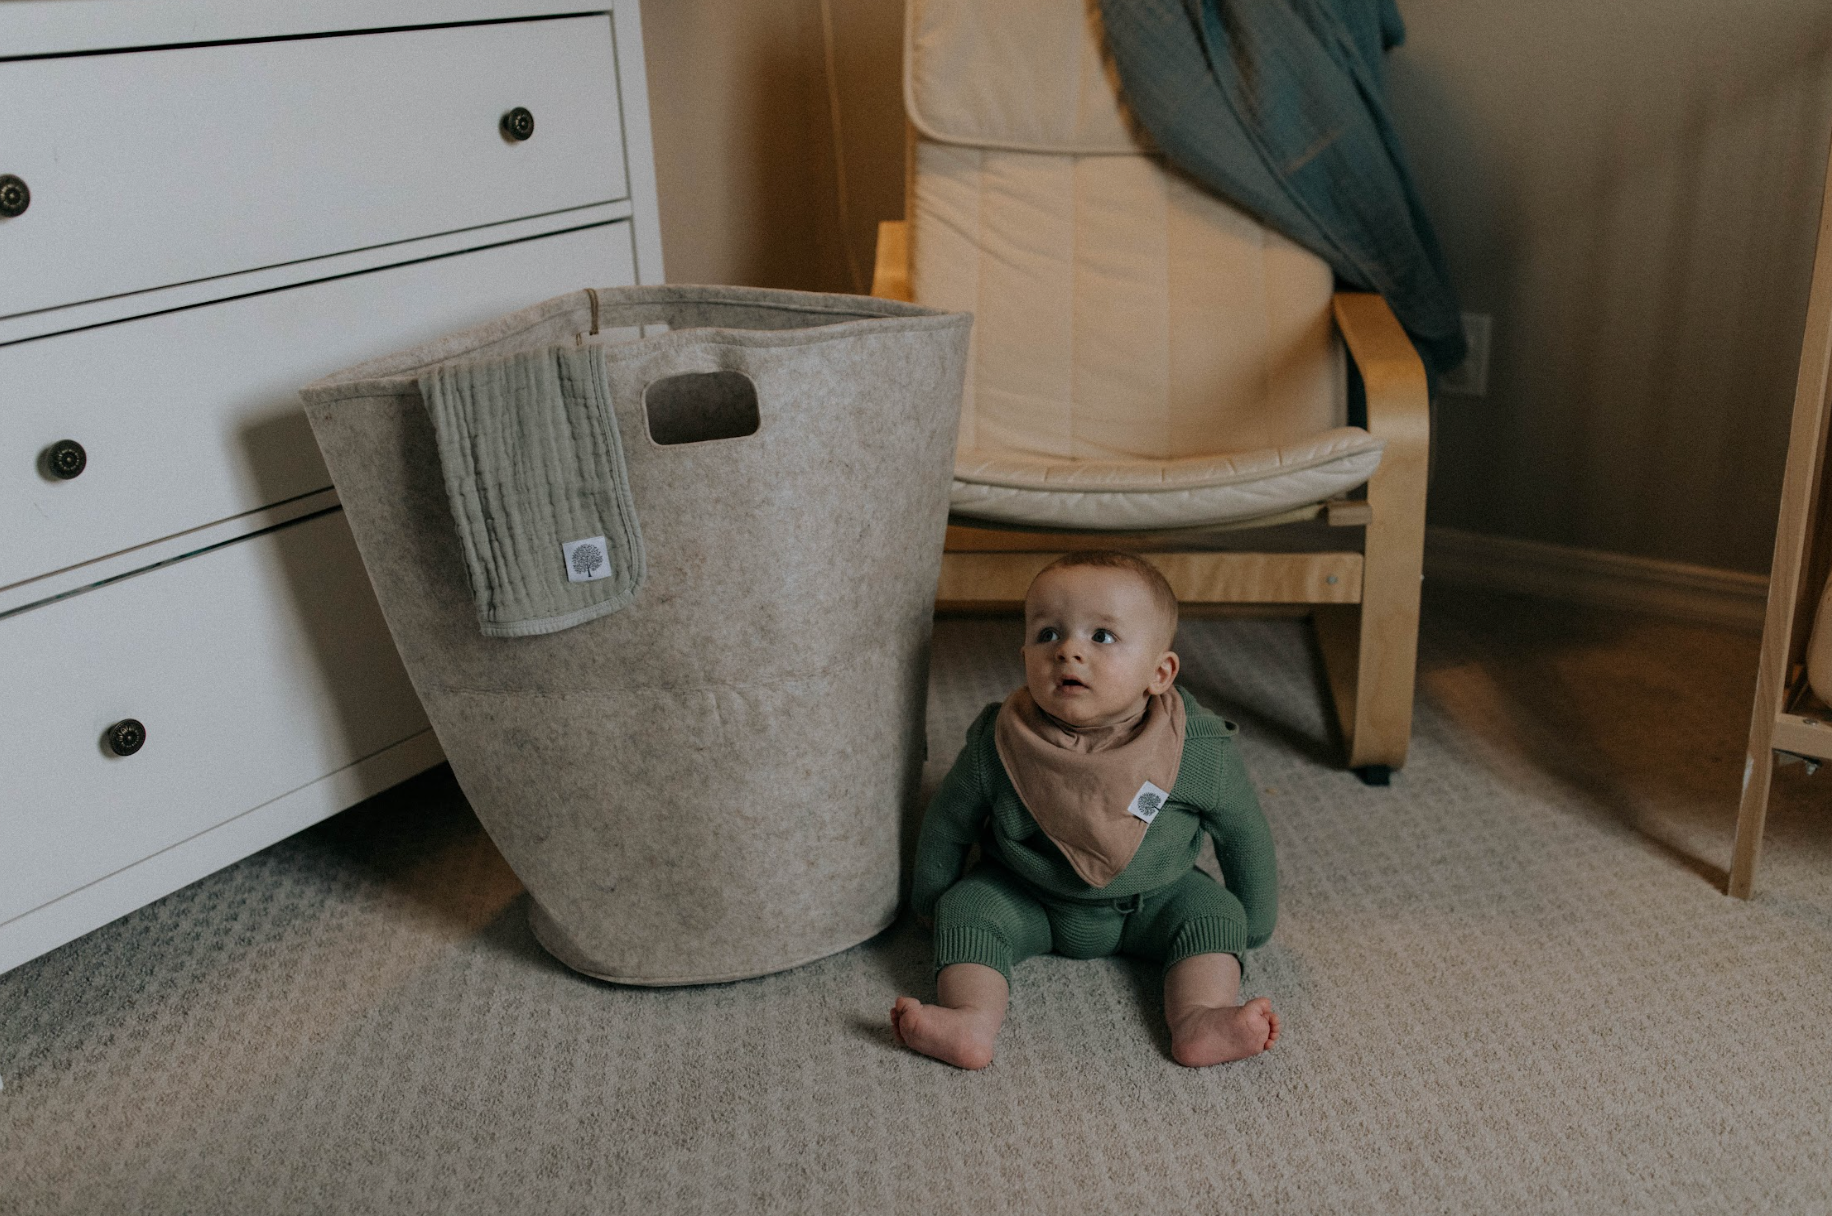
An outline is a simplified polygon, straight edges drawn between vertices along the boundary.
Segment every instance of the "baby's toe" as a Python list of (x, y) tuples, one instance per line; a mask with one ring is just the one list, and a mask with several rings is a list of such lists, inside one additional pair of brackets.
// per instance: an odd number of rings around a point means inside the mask
[(900, 997), (891, 1010), (890, 1019), (894, 1037), (901, 1044), (905, 1046), (909, 1045), (904, 1033), (903, 1020), (907, 1015), (920, 1006), (920, 1002), (908, 997)]

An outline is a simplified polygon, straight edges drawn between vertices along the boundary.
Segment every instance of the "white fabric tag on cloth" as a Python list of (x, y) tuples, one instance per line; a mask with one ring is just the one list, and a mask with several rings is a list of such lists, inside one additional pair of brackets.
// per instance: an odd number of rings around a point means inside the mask
[(613, 573), (608, 556), (609, 547), (604, 536), (599, 536), (562, 543), (565, 568), (570, 582), (592, 581), (608, 577)]
[(1155, 818), (1167, 800), (1168, 792), (1150, 781), (1145, 781), (1127, 808), (1128, 813), (1149, 825)]

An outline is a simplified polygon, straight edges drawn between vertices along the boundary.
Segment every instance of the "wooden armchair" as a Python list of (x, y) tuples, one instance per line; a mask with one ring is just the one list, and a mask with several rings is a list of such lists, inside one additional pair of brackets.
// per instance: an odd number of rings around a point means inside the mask
[[(1131, 549), (1159, 566), (1185, 604), (1309, 605), (1351, 766), (1370, 784), (1382, 784), (1407, 758), (1413, 703), (1430, 426), (1425, 373), (1411, 343), (1380, 296), (1333, 292), (1327, 265), (1170, 170), (1139, 140), (1081, 0), (909, 0), (904, 93), (910, 122), (908, 220), (880, 225), (873, 294), (977, 313), (938, 606), (982, 609), (1020, 603), (1031, 576), (1066, 550), (1101, 547)], [(1311, 551), (1241, 552), (1233, 532), (1323, 516), (1344, 541)], [(1346, 427), (1344, 346), (1366, 385), (1367, 428)]]

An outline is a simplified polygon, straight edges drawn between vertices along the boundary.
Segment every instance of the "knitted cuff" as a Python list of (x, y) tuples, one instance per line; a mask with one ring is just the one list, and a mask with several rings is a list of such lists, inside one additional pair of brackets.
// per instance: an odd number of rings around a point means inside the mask
[(1234, 955), (1242, 963), (1244, 975), (1244, 952), (1246, 948), (1247, 934), (1245, 925), (1239, 921), (1224, 917), (1208, 916), (1193, 919), (1181, 925), (1171, 939), (1163, 962), (1166, 969), (1192, 956), (1208, 953), (1226, 953)]
[(955, 963), (976, 963), (997, 969), (1010, 984), (1013, 952), (1007, 942), (995, 932), (977, 925), (970, 924), (936, 928), (934, 939), (935, 972)]

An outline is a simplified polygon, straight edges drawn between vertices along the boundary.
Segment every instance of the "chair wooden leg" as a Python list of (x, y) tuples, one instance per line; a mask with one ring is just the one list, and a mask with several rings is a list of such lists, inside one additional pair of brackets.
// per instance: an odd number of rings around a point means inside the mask
[(1430, 439), (1429, 406), (1423, 367), (1389, 308), (1377, 295), (1342, 292), (1334, 298), (1337, 322), (1362, 374), (1367, 393), (1368, 431), (1386, 442), (1381, 464), (1368, 485), (1367, 501), (1373, 515), (1366, 531), (1361, 604), (1354, 613), (1318, 608), (1316, 625), (1352, 769), (1401, 768), (1408, 753), (1416, 678), (1418, 629)]
[(1363, 775), (1368, 784), (1387, 784), (1381, 778), (1404, 766), (1409, 747), (1416, 665), (1417, 595), (1409, 605), (1376, 602), (1359, 606), (1320, 605), (1314, 610), (1313, 622), (1323, 659), (1330, 692), (1347, 753), (1347, 766), (1358, 771), (1373, 770)]
[(1351, 769), (1377, 765), (1402, 768), (1408, 755), (1416, 679), (1423, 531), (1416, 537), (1383, 535), (1377, 524), (1370, 527), (1363, 576), (1363, 600), (1357, 611), (1352, 710), (1342, 725)]
[(1776, 764), (1774, 752), (1763, 744), (1759, 753), (1752, 749), (1746, 759), (1746, 778), (1738, 815), (1732, 861), (1726, 892), (1733, 898), (1748, 899), (1752, 895), (1754, 878), (1760, 858), (1768, 803)]

